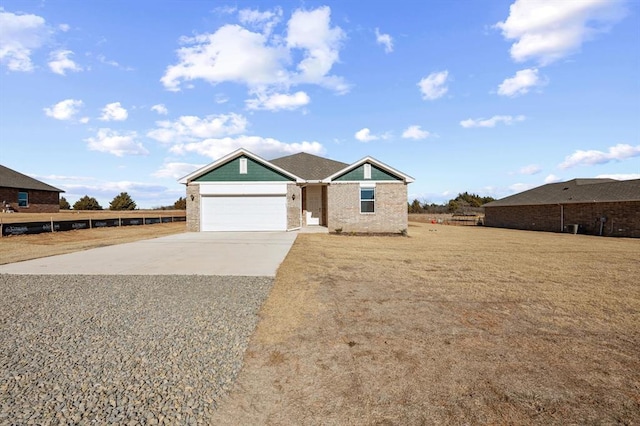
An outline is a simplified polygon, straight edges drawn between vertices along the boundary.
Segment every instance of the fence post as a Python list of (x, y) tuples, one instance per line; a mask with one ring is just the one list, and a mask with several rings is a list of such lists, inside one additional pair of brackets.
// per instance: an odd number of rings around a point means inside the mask
[(54, 226), (53, 217), (51, 217), (51, 232), (55, 232), (54, 230)]

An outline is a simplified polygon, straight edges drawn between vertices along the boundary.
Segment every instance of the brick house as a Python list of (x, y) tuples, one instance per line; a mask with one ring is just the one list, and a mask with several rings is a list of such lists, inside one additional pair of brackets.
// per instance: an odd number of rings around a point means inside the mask
[(351, 164), (344, 163), (305, 153), (300, 153), (267, 161), (244, 149), (240, 149), (178, 180), (186, 186), (187, 198), (187, 230), (192, 231), (273, 231), (294, 230), (309, 226), (327, 227), (330, 232), (387, 233), (401, 233), (407, 230), (407, 185), (415, 179), (371, 157), (367, 157)]
[(593, 235), (628, 237), (640, 238), (640, 179), (621, 181), (610, 179), (575, 179), (569, 181), (545, 185), (483, 205), (485, 212), (484, 226), (529, 230), (559, 232), (576, 232)]
[(2, 201), (2, 211), (8, 211), (38, 213), (51, 213), (59, 211), (59, 194), (64, 191), (8, 168), (0, 164), (0, 201)]

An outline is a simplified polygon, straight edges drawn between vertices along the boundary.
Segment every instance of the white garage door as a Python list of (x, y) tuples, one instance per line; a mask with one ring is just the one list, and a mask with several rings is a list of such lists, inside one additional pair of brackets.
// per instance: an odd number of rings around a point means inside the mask
[(282, 195), (265, 196), (261, 195), (252, 196), (248, 195), (241, 196), (203, 196), (201, 200), (201, 231), (286, 231), (286, 197)]

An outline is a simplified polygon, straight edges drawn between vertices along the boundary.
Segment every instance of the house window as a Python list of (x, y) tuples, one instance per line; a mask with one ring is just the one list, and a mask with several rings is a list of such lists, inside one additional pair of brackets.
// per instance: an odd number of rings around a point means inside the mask
[(239, 173), (242, 174), (247, 174), (247, 159), (245, 158), (241, 158), (239, 162)]
[(28, 192), (25, 192), (22, 191), (18, 192), (18, 207), (28, 207)]
[(371, 179), (371, 164), (367, 164), (364, 164), (364, 179)]
[(375, 187), (360, 187), (360, 213), (375, 213)]

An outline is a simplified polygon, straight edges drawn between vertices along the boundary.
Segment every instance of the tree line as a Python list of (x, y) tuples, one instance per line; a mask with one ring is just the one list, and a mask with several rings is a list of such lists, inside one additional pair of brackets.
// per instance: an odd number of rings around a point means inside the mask
[[(59, 204), (60, 210), (69, 210), (73, 207), (73, 210), (104, 210), (104, 209), (95, 198), (85, 195), (79, 199), (71, 206), (65, 197), (60, 197)], [(109, 205), (109, 210), (120, 211), (134, 210), (138, 208), (135, 202), (127, 192), (122, 192), (113, 198)], [(173, 205), (157, 207), (153, 210), (186, 210), (186, 198), (180, 197)]]
[(481, 206), (490, 202), (495, 201), (495, 198), (488, 196), (481, 196), (473, 193), (463, 192), (465, 193), (460, 193), (454, 198), (443, 204), (438, 204), (425, 202), (415, 199), (410, 203), (408, 203), (408, 213), (467, 213), (478, 212), (481, 210)]

